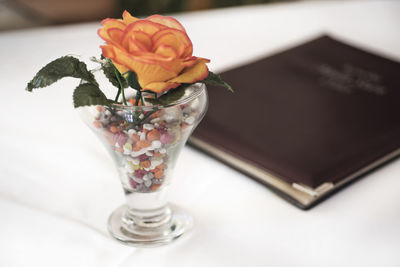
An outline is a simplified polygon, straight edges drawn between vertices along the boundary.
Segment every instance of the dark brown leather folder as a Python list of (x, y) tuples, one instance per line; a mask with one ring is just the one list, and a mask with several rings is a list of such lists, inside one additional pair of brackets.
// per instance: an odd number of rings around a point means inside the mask
[(361, 50), (333, 39), (326, 35), (304, 44), (250, 64), (221, 73), (222, 78), (233, 86), (234, 94), (220, 88), (209, 87), (209, 110), (189, 141), (191, 145), (199, 148), (229, 165), (260, 181), (292, 203), (303, 209), (310, 208), (328, 195), (344, 185), (400, 154), (400, 64)]

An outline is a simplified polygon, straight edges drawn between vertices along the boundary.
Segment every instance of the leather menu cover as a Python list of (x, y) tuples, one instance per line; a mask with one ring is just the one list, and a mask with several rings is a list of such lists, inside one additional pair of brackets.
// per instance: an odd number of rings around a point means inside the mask
[(222, 73), (221, 77), (233, 87), (235, 92), (231, 93), (221, 88), (208, 87), (209, 99), (209, 108), (207, 114), (195, 131), (189, 143), (216, 157), (222, 161), (262, 182), (299, 207), (307, 209), (338, 188), (398, 155), (400, 146), (400, 64), (391, 60), (377, 56), (336, 40), (328, 36), (322, 36), (299, 46), (243, 66)]

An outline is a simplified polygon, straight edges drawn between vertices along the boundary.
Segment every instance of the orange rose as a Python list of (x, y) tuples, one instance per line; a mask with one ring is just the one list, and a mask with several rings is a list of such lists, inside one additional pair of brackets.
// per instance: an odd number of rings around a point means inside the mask
[(132, 16), (126, 10), (123, 14), (123, 19), (106, 19), (102, 21), (103, 28), (98, 30), (99, 36), (106, 41), (106, 45), (101, 46), (103, 56), (110, 59), (122, 74), (130, 70), (136, 73), (139, 83), (143, 90), (149, 90), (157, 93), (161, 93), (178, 86), (182, 83), (192, 83), (202, 80), (208, 76), (208, 69), (206, 65), (210, 60), (192, 56), (193, 48), (191, 41), (182, 25), (174, 18), (158, 15), (154, 15), (144, 19), (139, 19)]

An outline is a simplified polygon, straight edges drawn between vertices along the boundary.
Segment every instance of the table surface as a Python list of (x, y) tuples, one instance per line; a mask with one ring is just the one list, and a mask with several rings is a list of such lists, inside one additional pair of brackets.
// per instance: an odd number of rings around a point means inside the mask
[[(282, 200), (266, 188), (232, 169), (189, 147), (184, 148), (176, 167), (174, 181), (171, 187), (170, 200), (189, 210), (195, 218), (195, 227), (189, 234), (167, 246), (149, 249), (126, 247), (111, 239), (106, 230), (107, 216), (124, 201), (123, 192), (111, 159), (100, 143), (81, 121), (72, 104), (72, 90), (76, 85), (76, 79), (66, 79), (49, 88), (39, 90), (32, 94), (24, 91), (25, 85), (39, 68), (51, 60), (66, 54), (76, 54), (86, 61), (91, 56), (100, 54), (99, 46), (102, 42), (96, 34), (99, 23), (92, 23), (0, 33), (1, 78), (0, 99), (1, 152), (0, 157), (0, 266), (246, 266), (400, 266), (400, 161), (397, 160), (374, 172), (309, 211), (301, 211)], [(335, 37), (373, 52), (400, 61), (400, 1), (309, 1), (291, 3), (242, 7), (181, 14), (176, 16), (186, 28), (195, 46), (195, 55), (211, 58), (210, 69), (216, 71), (228, 69), (278, 51), (323, 33), (328, 33)]]

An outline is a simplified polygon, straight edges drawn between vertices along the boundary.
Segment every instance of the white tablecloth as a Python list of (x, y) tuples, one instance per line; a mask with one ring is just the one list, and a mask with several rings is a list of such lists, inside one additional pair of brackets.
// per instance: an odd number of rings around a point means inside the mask
[[(79, 54), (85, 61), (91, 56), (100, 54), (99, 46), (102, 42), (96, 35), (97, 23), (0, 33), (0, 214), (0, 266), (98, 266), (284, 266), (400, 266), (400, 160), (395, 161), (376, 171), (309, 211), (301, 211), (282, 200), (260, 184), (189, 147), (184, 148), (177, 166), (169, 200), (190, 210), (196, 222), (192, 232), (168, 246), (148, 249), (138, 249), (121, 245), (109, 237), (106, 228), (106, 220), (111, 211), (124, 202), (123, 192), (111, 159), (100, 143), (82, 122), (72, 105), (72, 90), (76, 85), (76, 80), (66, 79), (53, 86), (30, 93), (24, 91), (25, 86), (39, 68), (54, 58), (67, 54)], [(275, 52), (322, 33), (329, 33), (335, 37), (396, 60), (400, 60), (400, 1), (350, 1), (320, 2), (306, 2), (254, 6), (181, 14), (176, 16), (185, 26), (195, 46), (195, 55), (211, 58), (210, 69), (217, 72)]]

